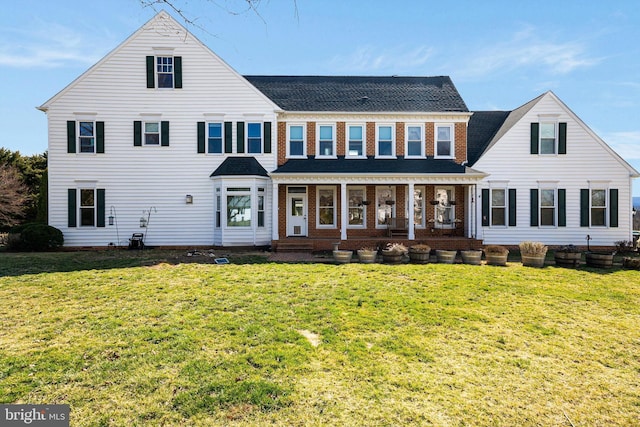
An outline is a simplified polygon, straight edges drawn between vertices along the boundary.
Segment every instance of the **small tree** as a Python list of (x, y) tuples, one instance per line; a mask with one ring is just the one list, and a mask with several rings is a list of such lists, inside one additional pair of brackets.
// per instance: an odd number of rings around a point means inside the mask
[(29, 192), (27, 187), (21, 178), (20, 174), (17, 167), (4, 163), (0, 165), (0, 228), (10, 227), (19, 223), (24, 216), (26, 204), (29, 200)]

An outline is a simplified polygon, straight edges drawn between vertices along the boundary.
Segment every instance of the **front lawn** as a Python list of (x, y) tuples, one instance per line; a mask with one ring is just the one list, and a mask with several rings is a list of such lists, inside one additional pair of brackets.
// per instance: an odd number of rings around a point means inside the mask
[(640, 415), (640, 272), (614, 269), (610, 271), (526, 268), (515, 262), (506, 267), (450, 265), (349, 265), (253, 263), (238, 257), (228, 265), (177, 263), (166, 257), (154, 260), (154, 250), (126, 256), (84, 253), (0, 255), (0, 403), (70, 403), (72, 426), (293, 425), (574, 426), (637, 426)]

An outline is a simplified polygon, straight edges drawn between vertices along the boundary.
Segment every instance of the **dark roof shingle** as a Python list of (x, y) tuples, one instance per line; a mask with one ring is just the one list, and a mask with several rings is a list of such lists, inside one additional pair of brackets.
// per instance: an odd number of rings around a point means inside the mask
[(223, 162), (210, 176), (262, 176), (267, 177), (268, 173), (267, 172), (254, 157), (227, 157)]
[(436, 160), (432, 158), (418, 159), (406, 159), (402, 157), (395, 159), (376, 159), (371, 156), (364, 159), (350, 159), (340, 156), (336, 159), (319, 159), (312, 156), (306, 159), (290, 159), (273, 172), (273, 174), (303, 173), (320, 174), (417, 174), (463, 174), (467, 171), (466, 167), (449, 160)]
[(244, 76), (247, 80), (285, 111), (323, 112), (327, 111), (352, 112), (468, 112), (467, 107), (451, 80), (448, 76), (426, 77), (374, 77), (312, 76)]
[(479, 159), (492, 139), (498, 131), (509, 115), (511, 111), (475, 111), (470, 118), (467, 130), (467, 152), (468, 162), (471, 166)]

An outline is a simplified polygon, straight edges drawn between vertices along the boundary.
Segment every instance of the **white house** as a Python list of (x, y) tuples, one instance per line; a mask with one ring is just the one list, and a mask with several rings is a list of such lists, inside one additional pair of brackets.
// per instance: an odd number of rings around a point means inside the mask
[(631, 179), (639, 175), (550, 92), (511, 112), (470, 112), (449, 77), (375, 77), (241, 76), (166, 13), (162, 11), (110, 53), (39, 108), (47, 114), (49, 129), (49, 224), (63, 231), (67, 247), (125, 245), (133, 233), (143, 233), (147, 246), (273, 246), (279, 249), (328, 249), (338, 240), (345, 247), (375, 246), (381, 240), (429, 241), (432, 247), (460, 249), (491, 243), (515, 244), (523, 240), (540, 240), (550, 244), (584, 244), (588, 233), (599, 246), (631, 238)]

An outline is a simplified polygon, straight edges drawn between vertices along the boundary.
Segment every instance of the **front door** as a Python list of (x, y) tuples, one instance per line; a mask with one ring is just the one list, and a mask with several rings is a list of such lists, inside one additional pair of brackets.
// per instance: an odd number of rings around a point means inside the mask
[(303, 193), (289, 193), (287, 197), (287, 235), (292, 237), (296, 236), (303, 237), (307, 237), (307, 195)]

